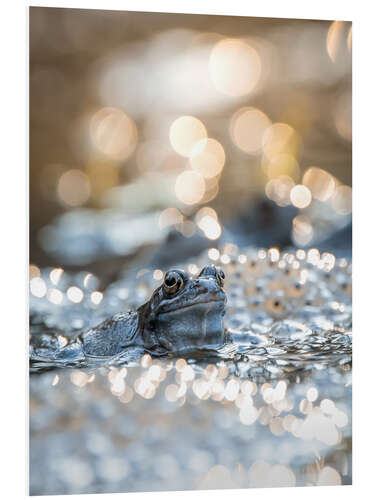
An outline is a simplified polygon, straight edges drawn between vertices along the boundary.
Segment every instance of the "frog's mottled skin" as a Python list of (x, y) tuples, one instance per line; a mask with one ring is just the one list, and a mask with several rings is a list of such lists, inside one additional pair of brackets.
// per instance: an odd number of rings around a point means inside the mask
[(204, 348), (215, 348), (224, 344), (226, 337), (223, 325), (223, 317), (225, 313), (226, 296), (223, 287), (224, 273), (211, 264), (203, 268), (201, 272), (197, 278), (191, 278), (183, 270), (172, 270), (166, 273), (164, 283), (155, 290), (150, 300), (133, 312), (117, 314), (99, 325), (83, 333), (73, 342), (55, 353), (54, 359), (74, 359), (88, 357), (114, 356), (122, 353), (126, 348), (138, 346), (156, 354), (177, 353)]
[(81, 343), (84, 354), (90, 356), (112, 356), (119, 353), (127, 347), (138, 345), (142, 345), (141, 339), (139, 333), (139, 314), (136, 312), (129, 312), (127, 313), (120, 313), (108, 319), (96, 327), (91, 329), (80, 335), (78, 340)]

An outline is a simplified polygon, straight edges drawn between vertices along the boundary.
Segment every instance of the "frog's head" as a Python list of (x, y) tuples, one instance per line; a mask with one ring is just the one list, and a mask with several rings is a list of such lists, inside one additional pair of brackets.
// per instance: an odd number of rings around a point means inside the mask
[(212, 265), (203, 268), (198, 277), (192, 278), (185, 272), (181, 270), (170, 270), (165, 275), (163, 284), (155, 290), (149, 302), (139, 308), (139, 314), (142, 326), (142, 330), (145, 347), (152, 349), (158, 346), (170, 352), (181, 352), (223, 344), (224, 338), (223, 318), (225, 311), (226, 296), (223, 289), (224, 275), (223, 271)]

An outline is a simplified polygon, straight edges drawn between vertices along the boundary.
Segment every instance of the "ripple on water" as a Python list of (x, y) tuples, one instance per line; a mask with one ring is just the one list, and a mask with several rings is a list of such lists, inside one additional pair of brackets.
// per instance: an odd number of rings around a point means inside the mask
[(312, 334), (312, 330), (306, 325), (300, 322), (288, 319), (283, 321), (277, 322), (273, 325), (269, 332), (271, 336), (278, 340), (282, 339), (285, 340), (300, 340), (305, 339)]

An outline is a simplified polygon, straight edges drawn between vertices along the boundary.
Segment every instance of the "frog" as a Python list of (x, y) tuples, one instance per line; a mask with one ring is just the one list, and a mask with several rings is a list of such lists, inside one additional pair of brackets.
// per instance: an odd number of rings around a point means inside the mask
[(224, 344), (226, 336), (223, 324), (223, 317), (225, 313), (226, 295), (223, 287), (225, 276), (222, 270), (213, 265), (207, 265), (201, 271), (197, 277), (190, 277), (188, 273), (181, 269), (172, 269), (165, 273), (163, 283), (153, 291), (150, 299), (135, 311), (117, 314), (95, 327), (81, 334), (79, 338), (84, 354), (88, 356), (113, 356), (130, 347), (142, 347), (146, 351), (157, 354), (164, 353), (181, 353), (204, 347), (213, 349), (218, 346)]
[[(182, 269), (172, 269), (165, 273), (163, 283), (155, 289), (149, 300), (134, 311), (118, 313), (92, 328), (79, 334), (64, 347), (56, 347), (52, 353), (49, 345), (49, 358), (56, 360), (78, 360), (97, 358), (112, 358), (131, 348), (137, 348), (155, 355), (178, 354), (190, 353), (201, 349), (216, 350), (230, 341), (230, 335), (224, 327), (223, 321), (227, 299), (224, 287), (225, 274), (222, 269), (213, 265), (206, 265), (195, 278)], [(38, 349), (33, 353), (39, 358), (44, 357), (43, 350)]]

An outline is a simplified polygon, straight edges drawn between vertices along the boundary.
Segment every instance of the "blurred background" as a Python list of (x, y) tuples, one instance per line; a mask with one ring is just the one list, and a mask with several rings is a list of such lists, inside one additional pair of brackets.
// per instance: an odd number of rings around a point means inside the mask
[(88, 267), (100, 274), (123, 263), (133, 266), (151, 250), (170, 248), (169, 255), (159, 254), (159, 262), (171, 263), (174, 258), (192, 255), (227, 240), (240, 245), (318, 247), (339, 252), (351, 249), (351, 166), (352, 162), (351, 127), (351, 57), (352, 31), (350, 22), (104, 11), (31, 7), (30, 12), (30, 262), (42, 266)]

